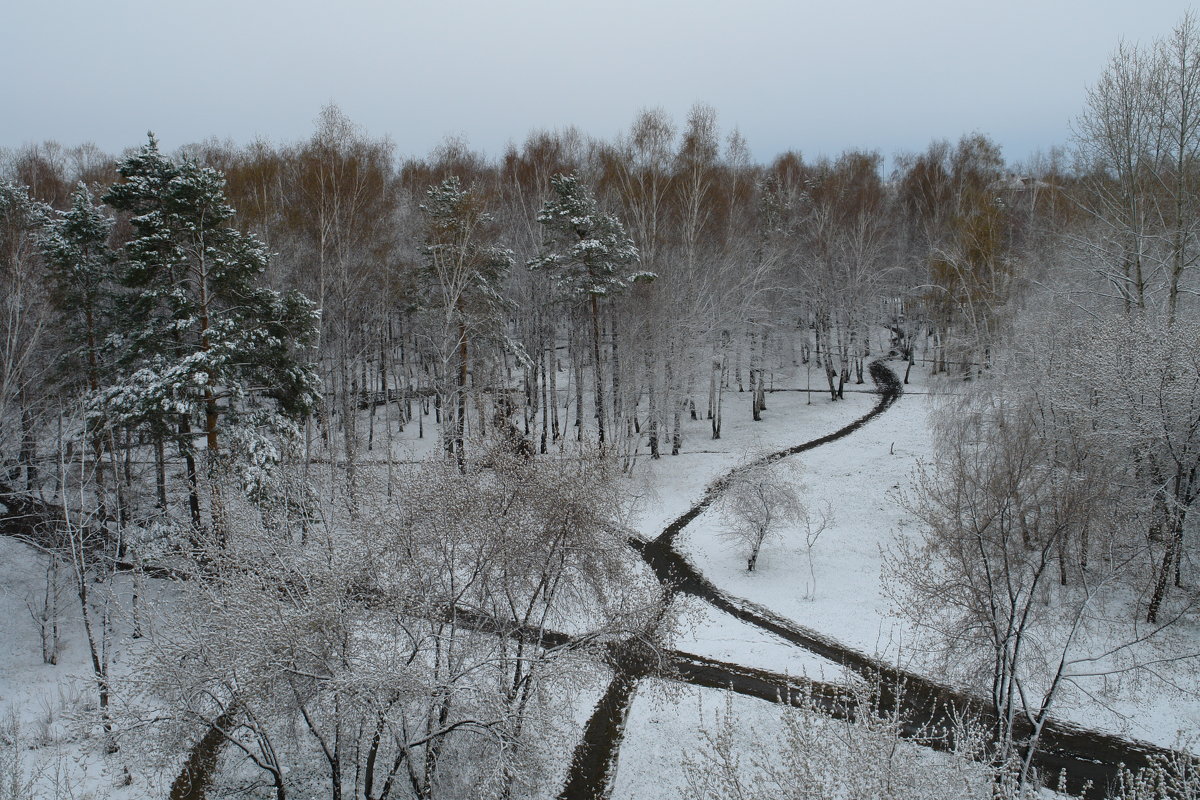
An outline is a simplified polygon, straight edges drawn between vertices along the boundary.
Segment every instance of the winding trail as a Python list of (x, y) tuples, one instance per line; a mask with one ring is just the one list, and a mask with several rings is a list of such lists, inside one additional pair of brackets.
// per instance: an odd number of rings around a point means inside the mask
[[(627, 543), (642, 556), (664, 589), (664, 607), (679, 594), (691, 595), (750, 625), (871, 679), (880, 688), (874, 701), (879, 707), (899, 709), (904, 733), (927, 747), (946, 748), (952, 744), (947, 738), (927, 739), (928, 728), (951, 728), (953, 720), (971, 716), (987, 725), (991, 714), (986, 703), (978, 697), (884, 663), (751, 601), (727, 594), (702, 575), (673, 545), (681, 531), (714, 503), (736, 475), (742, 471), (814, 449), (850, 435), (890, 408), (900, 397), (903, 385), (881, 359), (869, 365), (880, 399), (870, 412), (832, 433), (776, 452), (734, 469), (712, 482), (697, 503), (674, 520), (652, 541), (631, 536)], [(611, 792), (626, 720), (641, 679), (653, 676), (710, 688), (723, 689), (775, 703), (797, 702), (800, 697), (835, 718), (854, 718), (857, 700), (841, 686), (720, 661), (676, 650), (652, 654), (626, 641), (607, 645), (614, 676), (586, 724), (559, 796), (560, 800), (606, 799)], [(1045, 726), (1034, 762), (1049, 785), (1056, 786), (1061, 772), (1068, 792), (1100, 798), (1122, 765), (1134, 770), (1173, 753), (1167, 749), (1049, 719)], [(46, 544), (53, 536), (54, 509), (0, 483), (0, 534)], [(219, 723), (196, 742), (171, 790), (171, 798), (203, 798), (215, 759), (225, 743)], [(467, 626), (508, 636), (531, 638), (542, 646), (573, 647), (573, 638), (559, 632), (514, 630), (459, 610), (456, 617)], [(185, 580), (189, 575), (158, 567), (149, 576)]]
[(902, 393), (902, 383), (880, 359), (869, 365), (870, 374), (877, 387), (876, 392), (880, 395), (880, 399), (870, 412), (832, 433), (764, 456), (735, 468), (712, 482), (699, 501), (669, 524), (647, 548), (660, 548), (670, 552), (675, 539), (682, 530), (715, 502), (726, 489), (733, 478), (744, 472), (805, 452), (841, 439), (857, 431), (892, 406)]
[[(654, 572), (664, 591), (663, 606), (669, 605), (678, 593), (693, 595), (722, 610), (743, 610), (736, 616), (760, 627), (765, 623), (783, 630), (786, 621), (764, 608), (754, 614), (741, 607), (751, 605), (744, 601), (732, 602), (674, 550), (674, 541), (681, 531), (715, 502), (738, 474), (827, 444), (852, 434), (888, 409), (901, 396), (901, 382), (880, 359), (868, 367), (881, 399), (870, 412), (834, 432), (788, 448), (773, 452), (731, 470), (709, 484), (700, 500), (668, 525), (652, 542), (631, 536), (627, 541), (642, 557)], [(616, 659), (613, 678), (585, 726), (581, 740), (575, 750), (559, 800), (602, 800), (610, 795), (626, 719), (639, 681), (628, 665)], [(837, 644), (831, 640), (823, 646), (814, 631), (812, 636), (798, 635), (794, 643), (830, 658)], [(731, 671), (721, 683), (724, 687), (737, 681), (736, 677)], [(716, 662), (711, 662), (703, 674), (711, 678)], [(777, 616), (774, 623), (767, 622), (771, 616)]]
[[(712, 482), (698, 502), (674, 520), (652, 541), (630, 536), (628, 544), (642, 556), (663, 587), (668, 604), (678, 594), (691, 595), (748, 624), (870, 679), (878, 688), (878, 707), (898, 709), (904, 733), (927, 746), (942, 748), (953, 746), (949, 739), (928, 740), (929, 729), (953, 730), (955, 719), (972, 718), (987, 726), (993, 717), (987, 703), (980, 698), (878, 660), (752, 602), (722, 592), (673, 547), (683, 529), (711, 506), (738, 473), (820, 447), (854, 433), (890, 408), (903, 392), (900, 380), (880, 359), (869, 365), (880, 399), (869, 413), (830, 434), (770, 454), (733, 470)], [(1168, 749), (1087, 729), (1052, 719), (1045, 724), (1033, 763), (1048, 786), (1057, 788), (1061, 776), (1069, 793), (1099, 798), (1115, 780), (1122, 766), (1136, 770), (1154, 759), (1172, 755)], [(576, 750), (559, 800), (600, 800), (610, 795), (626, 720), (639, 680), (645, 673), (640, 664), (628, 665), (613, 659), (614, 677), (588, 721)], [(669, 650), (660, 676), (710, 688), (721, 688), (777, 703), (807, 694), (820, 709), (836, 717), (854, 716), (854, 700), (841, 687)]]

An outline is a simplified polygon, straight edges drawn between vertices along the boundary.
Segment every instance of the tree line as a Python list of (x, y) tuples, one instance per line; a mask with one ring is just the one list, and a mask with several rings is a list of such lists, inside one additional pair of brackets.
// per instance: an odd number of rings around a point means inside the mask
[[(712, 108), (696, 107), (679, 132), (662, 112), (645, 111), (616, 142), (593, 141), (576, 131), (536, 133), (492, 162), (451, 140), (427, 158), (398, 161), (387, 140), (373, 140), (330, 106), (309, 140), (290, 146), (201, 143), (167, 157), (153, 140), (114, 167), (89, 149), (36, 145), (8, 154), (4, 230), (8, 338), (0, 436), (12, 481), (37, 485), (38, 442), (52, 441), (57, 410), (109, 386), (116, 394), (94, 404), (109, 436), (153, 440), (160, 460), (187, 459), (201, 433), (220, 451), (218, 430), (269, 408), (302, 420), (305, 460), (327, 465), (331, 478), (353, 484), (359, 460), (380, 451), (390, 460), (393, 439), (412, 425), (461, 459), (466, 437), (507, 436), (542, 455), (585, 441), (601, 442), (623, 457), (681, 452), (684, 418), (711, 420), (711, 437), (720, 437), (725, 390), (751, 391), (758, 419), (777, 370), (806, 364), (835, 399), (862, 377), (865, 359), (897, 346), (909, 356), (920, 336), (940, 372), (982, 362), (1007, 300), (1050, 231), (1077, 212), (1063, 196), (1075, 179), (1043, 168), (1033, 189), (1010, 186), (998, 147), (979, 134), (902, 159), (897, 173), (885, 180), (878, 154), (855, 152), (807, 163), (795, 152), (757, 166), (736, 131), (723, 139)], [(192, 371), (178, 409), (144, 414), (127, 404), (163, 404), (163, 385), (129, 396), (130, 380), (150, 380), (136, 369), (154, 358)], [(233, 377), (187, 353), (281, 347), (248, 356), (236, 369), (276, 369), (275, 375)], [(246, 332), (260, 322), (278, 325), (279, 342), (218, 341), (216, 322)], [(284, 361), (312, 370), (285, 374)], [(889, 324), (887, 340), (871, 328)]]

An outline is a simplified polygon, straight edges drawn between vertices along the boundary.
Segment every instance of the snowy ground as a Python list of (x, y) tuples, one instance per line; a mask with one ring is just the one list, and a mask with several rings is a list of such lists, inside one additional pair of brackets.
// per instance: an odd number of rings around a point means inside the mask
[[(905, 394), (889, 411), (846, 438), (798, 456), (809, 503), (832, 506), (834, 520), (811, 551), (816, 587), (809, 586), (809, 560), (798, 532), (765, 546), (755, 573), (746, 573), (744, 555), (729, 546), (719, 513), (711, 509), (689, 524), (676, 545), (714, 584), (730, 594), (756, 602), (858, 650), (915, 667), (910, 634), (893, 610), (880, 582), (883, 554), (896, 537), (914, 529), (898, 498), (910, 483), (913, 467), (931, 452), (923, 369), (916, 368)], [(0, 771), (13, 721), (19, 722), (27, 769), (41, 774), (41, 796), (128, 799), (164, 795), (172, 776), (136, 770), (134, 785), (124, 786), (123, 755), (108, 759), (98, 753), (95, 741), (79, 736), (80, 724), (95, 703), (87, 650), (69, 580), (63, 594), (64, 648), (59, 666), (41, 664), (37, 629), (26, 606), (40, 602), (45, 586), (43, 559), (27, 546), (0, 538)], [(639, 498), (631, 522), (647, 540), (699, 499), (710, 481), (750, 458), (822, 436), (865, 414), (878, 401), (869, 384), (851, 385), (844, 401), (833, 402), (822, 392), (781, 391), (769, 394), (762, 422), (751, 421), (749, 393), (726, 392), (723, 439), (712, 441), (708, 420), (684, 420), (685, 452), (653, 461), (643, 451), (627, 480), (629, 495)], [(680, 797), (680, 758), (697, 745), (708, 714), (725, 703), (724, 693), (644, 680), (634, 701), (621, 754), (614, 798)], [(682, 623), (675, 644), (679, 649), (752, 667), (828, 680), (841, 678), (840, 668), (691, 598), (680, 598)], [(1142, 693), (1116, 704), (1126, 718), (1081, 704), (1060, 709), (1060, 716), (1169, 746), (1200, 729), (1200, 702)], [(414, 425), (394, 442), (397, 459), (419, 459), (435, 447), (432, 424), (420, 441)], [(777, 717), (771, 704), (735, 697), (736, 710), (757, 725), (770, 726)], [(582, 724), (604, 684), (581, 688), (572, 709)], [(775, 376), (778, 388), (806, 386), (806, 375), (801, 368), (790, 376)], [(564, 741), (557, 770), (566, 768), (574, 743)], [(129, 651), (117, 645), (112, 654), (118, 673)]]
[(770, 729), (777, 725), (778, 709), (772, 704), (712, 690), (660, 681), (642, 681), (631, 708), (612, 796), (613, 800), (673, 800), (687, 796), (681, 764), (685, 758), (695, 758), (695, 750), (706, 731), (714, 733), (718, 730), (717, 714), (731, 707), (745, 725)]
[[(776, 705), (712, 690), (648, 679), (641, 684), (629, 718), (622, 763), (614, 782), (612, 800), (663, 800), (693, 797), (696, 789), (689, 780), (720, 774), (720, 765), (706, 758), (704, 751), (722, 740), (731, 744), (742, 776), (764, 764), (774, 764), (787, 797), (807, 789), (814, 796), (867, 798), (880, 796), (883, 785), (902, 788), (913, 796), (962, 799), (968, 786), (976, 797), (987, 796), (991, 788), (983, 767), (885, 735), (863, 736), (861, 728), (815, 715), (793, 717), (808, 738), (792, 747), (785, 733), (785, 716), (797, 712)], [(724, 797), (745, 797), (730, 792), (722, 779), (715, 780)], [(1039, 795), (1047, 800), (1056, 800), (1062, 796), (1045, 790)], [(757, 798), (771, 796), (772, 786), (752, 794)]]
[[(755, 572), (745, 570), (745, 559), (724, 534), (725, 525), (718, 510), (711, 508), (688, 526), (678, 540), (678, 547), (710, 580), (730, 594), (750, 600), (833, 637), (855, 649), (890, 660), (903, 659), (904, 631), (882, 593), (880, 578), (883, 551), (908, 518), (897, 500), (917, 460), (930, 455), (925, 396), (902, 397), (892, 409), (852, 435), (789, 459), (799, 463), (809, 506), (831, 508), (833, 519), (812, 548), (813, 588), (803, 533), (793, 529), (781, 540), (766, 543)], [(843, 402), (831, 403), (827, 397), (814, 398), (816, 414), (804, 415), (811, 407), (790, 408), (802, 395), (773, 394), (771, 416), (787, 414), (800, 421), (779, 442), (804, 441), (825, 434), (866, 413), (878, 399), (875, 395), (852, 394)], [(735, 433), (749, 438), (758, 432)]]
[[(789, 459), (801, 465), (806, 499), (814, 506), (830, 505), (834, 519), (812, 548), (813, 588), (803, 535), (797, 530), (765, 546), (755, 573), (745, 571), (745, 556), (722, 534), (725, 527), (718, 510), (710, 508), (684, 529), (676, 546), (704, 575), (726, 593), (758, 603), (857, 650), (919, 672), (922, 666), (915, 637), (887, 597), (881, 571), (886, 551), (898, 537), (916, 533), (915, 522), (900, 502), (917, 463), (932, 456), (926, 373), (914, 368), (904, 396), (888, 411), (848, 437)], [(809, 406), (805, 392), (780, 392), (769, 395), (763, 422), (751, 422), (748, 395), (728, 394), (723, 439), (700, 446), (692, 438), (688, 446), (715, 452), (652, 461), (642, 474), (648, 503), (637, 526), (648, 539), (699, 498), (708, 482), (752, 454), (779, 449), (827, 434), (868, 411), (878, 398), (873, 394), (848, 393), (845, 401), (832, 403), (826, 395), (814, 393)], [(1058, 708), (1057, 716), (1091, 727), (1172, 747), (1200, 732), (1200, 699), (1124, 685), (1119, 696), (1105, 701), (1107, 708), (1079, 696)], [(690, 599), (685, 599), (691, 613), (677, 643), (680, 649), (745, 665), (836, 681), (840, 668)], [(622, 769), (636, 770), (638, 731), (622, 752)], [(1183, 686), (1195, 688), (1195, 676), (1175, 675)], [(708, 430), (693, 422), (692, 437), (705, 436)], [(632, 730), (648, 717), (639, 711), (630, 722)], [(803, 371), (791, 379), (803, 386)]]
[[(702, 494), (709, 481), (756, 456), (804, 442), (842, 427), (868, 411), (878, 399), (876, 395), (864, 391), (848, 392), (844, 401), (832, 402), (827, 393), (810, 393), (797, 391), (778, 391), (767, 395), (768, 409), (762, 413), (760, 422), (751, 421), (750, 394), (727, 390), (724, 396), (724, 413), (721, 440), (712, 440), (710, 422), (706, 420), (684, 421), (685, 449), (679, 456), (663, 455), (657, 462), (644, 455), (635, 465), (629, 491), (641, 500), (635, 506), (637, 528), (648, 538), (654, 538), (667, 524), (689, 508)], [(850, 389), (863, 390), (873, 389), (871, 383), (852, 385)]]
[[(44, 607), (46, 584), (45, 560), (34, 548), (0, 536), (0, 773), (0, 781), (11, 787), (14, 777), (22, 784), (32, 783), (33, 798), (71, 798), (75, 800), (132, 800), (149, 797), (165, 797), (173, 775), (147, 770), (134, 753), (123, 753), (105, 757), (95, 733), (97, 695), (77, 597), (73, 592), (72, 576), (64, 570), (60, 575), (61, 647), (58, 665), (47, 665), (42, 662), (39, 630), (29, 609)], [(114, 582), (114, 635), (109, 653), (113, 674), (119, 676), (136, 653), (136, 647), (129, 647), (129, 629), (123, 609), (128, 608), (131, 587), (127, 576), (119, 576)], [(19, 768), (11, 761), (14, 751), (23, 757)]]

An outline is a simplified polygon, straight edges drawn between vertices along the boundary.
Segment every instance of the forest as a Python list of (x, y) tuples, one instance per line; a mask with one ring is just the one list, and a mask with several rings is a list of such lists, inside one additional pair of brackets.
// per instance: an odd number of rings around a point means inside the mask
[[(981, 131), (892, 158), (854, 149), (828, 159), (787, 152), (757, 164), (741, 134), (700, 103), (681, 121), (649, 108), (609, 141), (572, 128), (534, 132), (490, 158), (451, 138), (426, 156), (406, 156), (327, 105), (308, 139), (292, 143), (204, 141), (165, 153), (152, 133), (120, 154), (49, 141), (0, 152), (0, 512), (0, 800), (52, 797), (287, 798), (1035, 798), (1200, 798), (1200, 528), (1192, 511), (1200, 492), (1200, 23), (1190, 14), (1155, 43), (1118, 46), (1079, 103), (1072, 141), (1015, 164)], [(739, 626), (730, 652), (704, 651), (697, 628)], [(648, 762), (664, 741), (682, 749)]]

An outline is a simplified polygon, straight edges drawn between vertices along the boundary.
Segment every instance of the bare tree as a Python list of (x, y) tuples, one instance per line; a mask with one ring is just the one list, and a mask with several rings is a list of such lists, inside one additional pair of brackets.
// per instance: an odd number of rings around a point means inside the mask
[[(868, 683), (856, 680), (837, 697), (816, 696), (799, 689), (766, 725), (750, 723), (737, 713), (732, 696), (702, 729), (702, 742), (686, 754), (682, 763), (687, 796), (703, 800), (803, 800), (832, 797), (877, 798), (881, 800), (993, 800), (1001, 795), (1013, 800), (1033, 800), (1037, 795), (1036, 787), (1026, 794), (999, 795), (996, 790), (1005, 773), (976, 760), (986, 746), (986, 733), (966, 722), (952, 730), (914, 727), (892, 708), (881, 707)], [(922, 744), (935, 743), (951, 752), (932, 757), (917, 750)], [(830, 705), (837, 709), (831, 718)]]
[(1185, 616), (1187, 605), (1177, 605), (1153, 625), (1140, 625), (1138, 609), (1129, 605), (1130, 590), (1143, 582), (1150, 552), (1146, 539), (1126, 534), (1139, 526), (1139, 509), (1118, 491), (1122, 466), (1103, 457), (1101, 442), (1060, 428), (1055, 406), (1018, 392), (995, 394), (986, 387), (952, 405), (940, 418), (935, 460), (918, 472), (917, 487), (906, 504), (924, 526), (917, 543), (901, 541), (890, 562), (891, 584), (897, 605), (923, 631), (940, 654), (942, 667), (985, 688), (992, 708), (997, 761), (1016, 760), (1018, 787), (1035, 781), (1030, 765), (1046, 720), (1072, 691), (1090, 693), (1096, 677), (1148, 672), (1163, 661), (1194, 661), (1200, 654), (1174, 638), (1172, 626)]
[[(230, 508), (239, 533), (228, 547), (213, 549), (206, 574), (179, 587), (180, 601), (149, 644), (153, 662), (143, 677), (166, 706), (158, 735), (185, 740), (213, 730), (282, 799), (289, 795), (375, 798), (512, 797), (540, 779), (539, 752), (532, 742), (555, 724), (562, 695), (594, 666), (601, 644), (642, 626), (622, 530), (611, 515), (621, 502), (607, 465), (598, 461), (542, 462), (492, 453), (487, 466), (436, 459), (398, 471), (391, 498), (379, 484), (359, 488), (364, 513), (358, 522), (334, 507), (302, 537), (282, 516), (267, 525), (253, 509)], [(582, 632), (569, 638), (553, 631), (559, 625), (576, 624)]]
[(425, 277), (428, 282), (428, 289), (441, 313), (441, 352), (443, 381), (454, 371), (453, 391), (444, 391), (444, 407), (453, 408), (453, 417), (445, 427), (445, 450), (465, 469), (464, 439), (466, 430), (470, 352), (478, 342), (487, 337), (504, 342), (502, 315), (510, 305), (502, 293), (502, 282), (515, 261), (512, 252), (486, 242), (494, 234), (493, 217), (484, 210), (478, 191), (463, 187), (458, 177), (452, 177), (429, 189), (421, 209), (427, 220)]
[(1195, 267), (1198, 254), (1196, 212), (1200, 173), (1196, 170), (1200, 149), (1200, 32), (1193, 14), (1186, 14), (1167, 38), (1145, 47), (1122, 43), (1112, 56), (1104, 72), (1088, 92), (1084, 111), (1075, 125), (1077, 150), (1087, 171), (1081, 203), (1097, 219), (1097, 233), (1084, 240), (1098, 266), (1127, 310), (1142, 310), (1152, 303), (1164, 308), (1172, 321), (1176, 318), (1182, 293), (1187, 292), (1186, 274)]
[(16, 483), (23, 469), (25, 489), (33, 490), (38, 483), (37, 468), (34, 462), (37, 443), (37, 388), (45, 379), (48, 369), (45, 337), (51, 318), (37, 238), (50, 209), (31, 198), (26, 189), (6, 181), (0, 181), (0, 456), (10, 467), (10, 479)]
[(802, 525), (807, 517), (807, 509), (801, 498), (802, 487), (795, 469), (785, 464), (754, 464), (739, 470), (730, 478), (721, 501), (721, 510), (727, 524), (726, 535), (745, 550), (748, 571), (754, 571), (762, 547), (770, 539), (779, 537), (789, 525)]

